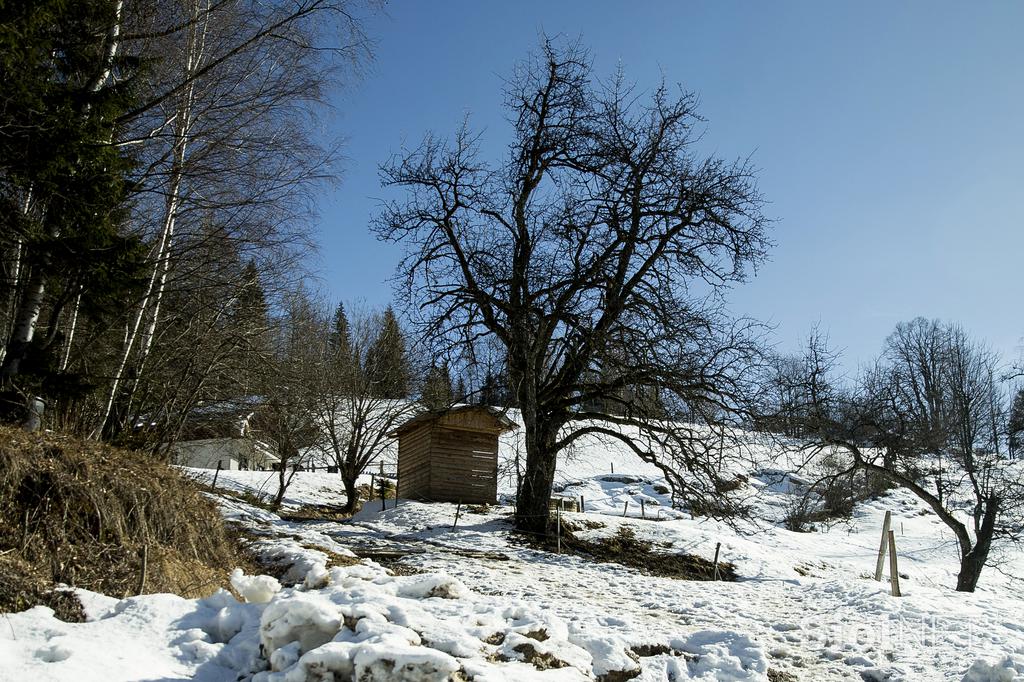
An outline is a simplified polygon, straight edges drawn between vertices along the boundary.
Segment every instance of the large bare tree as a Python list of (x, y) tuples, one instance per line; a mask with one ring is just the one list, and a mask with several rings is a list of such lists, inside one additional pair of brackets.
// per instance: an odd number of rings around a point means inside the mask
[[(725, 426), (741, 407), (745, 392), (743, 369), (758, 355), (750, 321), (732, 319), (725, 311), (722, 293), (764, 258), (769, 241), (752, 170), (746, 161), (728, 162), (699, 154), (702, 123), (695, 95), (663, 85), (645, 96), (618, 75), (607, 84), (595, 82), (588, 54), (577, 46), (547, 41), (516, 69), (505, 90), (505, 106), (514, 131), (508, 155), (493, 166), (480, 157), (477, 137), (464, 127), (449, 145), (429, 135), (420, 147), (382, 167), (384, 183), (406, 189), (404, 199), (388, 204), (375, 223), (380, 236), (407, 244), (408, 256), (401, 265), (405, 296), (426, 334), (438, 347), (452, 349), (492, 336), (505, 348), (510, 382), (525, 425), (526, 466), (517, 507), (517, 526), (534, 531), (547, 529), (548, 507), (558, 453), (583, 437), (601, 437), (622, 440), (639, 456), (660, 466), (678, 495), (685, 497), (717, 496)], [(619, 409), (587, 409), (599, 402)]]

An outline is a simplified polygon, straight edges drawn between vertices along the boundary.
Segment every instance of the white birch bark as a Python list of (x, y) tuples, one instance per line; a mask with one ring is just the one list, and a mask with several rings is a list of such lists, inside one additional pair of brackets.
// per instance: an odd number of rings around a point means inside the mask
[[(32, 342), (41, 312), (46, 290), (46, 278), (43, 268), (35, 268), (29, 279), (17, 310), (12, 331), (4, 351), (3, 364), (0, 370), (0, 380), (6, 381), (18, 374), (20, 364), (25, 349)], [(105, 86), (113, 75), (113, 62), (120, 45), (119, 41), (123, 6), (123, 0), (118, 0), (115, 5), (115, 15), (106, 37), (106, 48), (101, 66), (92, 82), (88, 86), (89, 91), (96, 92)], [(8, 354), (12, 349), (18, 351), (9, 358)], [(30, 197), (25, 200), (27, 213)]]
[[(190, 81), (182, 94), (175, 116), (171, 174), (160, 235), (155, 252), (153, 268), (144, 294), (128, 328), (122, 353), (105, 405), (102, 420), (93, 435), (98, 437), (107, 426), (128, 365), (140, 335), (142, 336), (137, 363), (143, 365), (151, 349), (170, 266), (170, 256), (178, 211), (180, 207), (182, 176), (192, 125), (192, 113), (195, 101), (195, 82), (191, 78), (202, 60), (205, 44), (206, 21), (200, 28), (198, 3), (191, 5), (193, 26), (189, 32), (183, 76)], [(137, 379), (132, 388), (133, 393), (138, 384)]]

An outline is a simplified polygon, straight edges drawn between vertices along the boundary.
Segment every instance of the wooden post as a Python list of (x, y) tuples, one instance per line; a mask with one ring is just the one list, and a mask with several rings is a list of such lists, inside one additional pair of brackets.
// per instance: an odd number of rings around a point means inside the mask
[(141, 566), (140, 577), (136, 594), (140, 595), (143, 594), (146, 585), (148, 566), (148, 543), (143, 545), (141, 555)]
[(400, 477), (398, 472), (396, 468), (395, 495), (393, 507), (396, 509), (399, 496), (398, 492), (399, 490)]
[(628, 501), (629, 500), (625, 501), (624, 506), (623, 517), (626, 517), (628, 509)]
[(888, 534), (891, 524), (891, 511), (886, 511), (884, 519), (880, 546), (878, 554), (874, 579), (881, 582), (883, 573), (885, 559), (888, 542)]
[(561, 554), (561, 532), (560, 515), (561, 505), (559, 504), (556, 508), (556, 520), (557, 554)]
[(714, 580), (718, 582), (720, 578), (719, 567), (718, 563), (719, 561), (719, 555), (721, 546), (721, 542), (716, 542), (716, 548), (714, 558)]
[(641, 508), (642, 518), (646, 519), (645, 508), (645, 500), (641, 499), (640, 504), (641, 504)]
[(610, 464), (610, 469), (612, 474), (614, 474), (614, 464), (612, 461)]
[(894, 531), (888, 530), (888, 536), (890, 572), (891, 592), (892, 596), (901, 597), (901, 592), (899, 582), (898, 564), (897, 559)]
[(455, 519), (452, 526), (452, 531), (455, 531), (460, 516), (461, 508), (461, 500), (457, 506), (456, 514)]
[(582, 514), (585, 510), (584, 501), (584, 496), (581, 495), (579, 499), (579, 510)]
[(220, 472), (222, 468), (222, 461), (218, 460), (216, 469), (215, 474), (212, 485), (212, 489), (216, 491), (217, 480)]

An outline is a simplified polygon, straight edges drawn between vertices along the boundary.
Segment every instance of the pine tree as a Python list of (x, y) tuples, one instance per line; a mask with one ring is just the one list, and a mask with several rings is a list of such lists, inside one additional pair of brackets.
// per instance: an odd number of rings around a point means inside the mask
[(1010, 411), (1007, 427), (1008, 433), (1009, 449), (1011, 457), (1019, 457), (1024, 446), (1024, 388), (1017, 391), (1013, 400)]
[(433, 364), (425, 376), (421, 390), (421, 401), (430, 411), (440, 411), (448, 408), (453, 404), (454, 400), (451, 377), (446, 364), (439, 365)]
[(129, 186), (126, 179), (131, 166), (127, 149), (115, 146), (117, 117), (132, 103), (134, 60), (121, 57), (116, 50), (120, 4), (109, 1), (41, 0), (29, 3), (10, 3), (0, 11), (0, 78), (4, 84), (0, 99), (0, 160), (0, 249), (19, 253), (21, 294), (17, 306), (3, 311), (12, 331), (6, 343), (1, 374), (4, 380), (24, 380), (29, 367), (44, 380), (54, 369), (26, 361), (52, 350), (63, 312), (72, 308), (85, 319), (106, 317), (120, 311), (141, 285), (144, 253), (139, 236), (123, 232)]
[(381, 397), (398, 399), (408, 397), (410, 372), (404, 335), (392, 308), (389, 305), (382, 316), (381, 327), (367, 355), (365, 372), (375, 388), (375, 392)]
[(270, 326), (269, 311), (263, 286), (260, 280), (258, 268), (251, 260), (243, 269), (234, 305), (230, 311), (228, 322), (231, 332), (231, 337), (238, 350), (238, 375), (236, 379), (243, 397), (250, 395), (255, 388), (255, 384), (270, 351)]
[(348, 318), (343, 303), (339, 301), (335, 311), (330, 332), (329, 341), (329, 349), (336, 359), (346, 362), (350, 360), (352, 355), (352, 341)]

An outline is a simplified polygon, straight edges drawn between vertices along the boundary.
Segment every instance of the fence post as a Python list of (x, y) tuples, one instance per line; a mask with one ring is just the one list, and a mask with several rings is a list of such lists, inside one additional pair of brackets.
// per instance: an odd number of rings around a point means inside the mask
[(579, 509), (582, 514), (585, 510), (584, 501), (584, 496), (581, 495), (579, 499), (579, 505), (580, 505)]
[(714, 580), (718, 582), (720, 578), (719, 567), (719, 555), (721, 546), (721, 542), (716, 542), (716, 548), (714, 558)]
[(561, 505), (559, 504), (556, 508), (556, 530), (557, 554), (561, 554), (561, 530), (560, 517)]
[(874, 578), (877, 581), (881, 581), (883, 573), (885, 559), (888, 541), (888, 534), (891, 524), (891, 512), (886, 510), (884, 519), (880, 545)]
[(222, 468), (222, 461), (218, 458), (217, 466), (214, 477), (212, 485), (212, 489), (216, 491), (216, 487), (219, 474)]
[(646, 519), (645, 506), (645, 500), (641, 499), (640, 504), (641, 504), (641, 508), (642, 518)]
[(614, 474), (614, 462), (610, 462), (610, 469), (612, 474)]
[(460, 516), (461, 508), (461, 501), (459, 501), (457, 507), (455, 518), (452, 527), (452, 531), (455, 531)]
[(626, 517), (628, 509), (628, 501), (629, 500), (625, 501), (624, 506), (623, 517)]
[(891, 592), (892, 596), (900, 597), (901, 595), (899, 580), (898, 566), (894, 531), (889, 529), (888, 536), (891, 588)]

